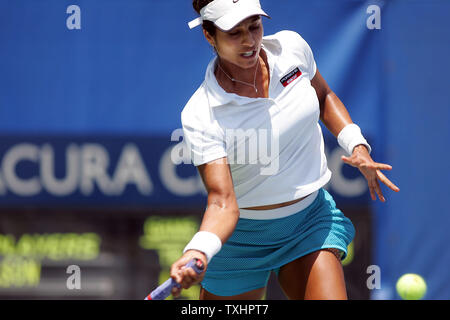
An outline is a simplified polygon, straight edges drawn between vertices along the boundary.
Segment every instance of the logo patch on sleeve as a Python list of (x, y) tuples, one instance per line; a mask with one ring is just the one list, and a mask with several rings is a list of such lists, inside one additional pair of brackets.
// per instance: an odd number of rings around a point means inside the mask
[(302, 73), (298, 67), (297, 68), (290, 72), (280, 80), (280, 81), (284, 87), (286, 87), (291, 83), (302, 75)]

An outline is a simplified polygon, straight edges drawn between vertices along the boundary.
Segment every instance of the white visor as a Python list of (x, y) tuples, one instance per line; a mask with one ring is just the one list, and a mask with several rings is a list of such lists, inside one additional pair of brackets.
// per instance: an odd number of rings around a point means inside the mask
[(201, 25), (206, 20), (213, 22), (218, 28), (225, 32), (230, 30), (242, 21), (252, 16), (257, 15), (269, 17), (262, 9), (259, 0), (215, 0), (206, 6), (200, 11), (201, 16), (200, 17), (189, 22), (188, 24), (191, 29)]

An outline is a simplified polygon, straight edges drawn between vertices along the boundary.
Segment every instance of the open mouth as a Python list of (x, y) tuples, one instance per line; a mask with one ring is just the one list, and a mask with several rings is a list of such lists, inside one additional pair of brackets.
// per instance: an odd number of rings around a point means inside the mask
[(252, 50), (254, 51), (249, 51), (241, 54), (242, 57), (247, 58), (251, 58), (255, 56), (256, 54), (256, 50)]

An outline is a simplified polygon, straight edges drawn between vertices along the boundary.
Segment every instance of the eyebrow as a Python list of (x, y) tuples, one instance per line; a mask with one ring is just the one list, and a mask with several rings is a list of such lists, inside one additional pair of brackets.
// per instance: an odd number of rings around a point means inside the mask
[(261, 17), (259, 16), (255, 16), (251, 21), (251, 23), (253, 23), (261, 19)]

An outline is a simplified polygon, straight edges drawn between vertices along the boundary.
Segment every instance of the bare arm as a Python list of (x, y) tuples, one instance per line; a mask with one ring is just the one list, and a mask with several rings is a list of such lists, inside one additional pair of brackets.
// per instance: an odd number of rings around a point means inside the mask
[[(337, 137), (341, 130), (347, 125), (353, 123), (351, 118), (346, 108), (342, 102), (330, 88), (317, 69), (315, 76), (311, 82), (317, 94), (320, 106), (320, 118), (324, 124), (333, 135)], [(382, 202), (386, 202), (380, 187), (379, 180), (386, 185), (393, 191), (398, 192), (400, 189), (389, 180), (380, 170), (392, 170), (391, 166), (387, 164), (377, 163), (373, 161), (367, 149), (364, 145), (357, 145), (353, 150), (352, 156), (348, 157), (342, 156), (342, 160), (346, 163), (352, 166), (357, 167), (367, 180), (372, 200), (376, 200), (376, 193)]]
[(315, 75), (311, 82), (311, 84), (316, 91), (320, 106), (320, 118), (324, 124), (332, 134), (336, 137), (343, 128), (347, 125), (353, 123), (351, 118), (346, 108), (342, 102), (330, 88), (325, 80), (320, 73), (318, 69)]
[[(207, 231), (216, 234), (224, 244), (232, 234), (239, 218), (239, 210), (235, 195), (230, 168), (225, 158), (222, 158), (197, 167), (208, 194), (207, 207), (202, 220), (199, 231)], [(187, 289), (192, 285), (200, 282), (204, 276), (204, 272), (200, 275), (196, 274), (192, 269), (183, 269), (184, 265), (193, 258), (197, 258), (203, 261), (206, 271), (207, 265), (207, 259), (203, 252), (194, 249), (185, 251), (182, 257), (175, 262), (171, 268), (171, 277), (177, 282), (181, 284), (182, 288)], [(180, 295), (181, 289), (175, 288), (171, 292), (175, 296)]]
[(207, 207), (200, 227), (200, 231), (208, 231), (214, 233), (221, 239), (222, 243), (226, 242), (233, 232), (239, 218), (239, 210), (234, 191), (231, 173), (229, 166), (226, 162), (226, 158), (223, 158), (198, 167), (199, 173), (202, 178), (203, 182), (208, 193)]
[[(319, 101), (320, 109), (320, 119), (331, 133), (336, 137), (345, 126), (353, 122), (344, 104), (330, 88), (325, 80), (317, 69), (316, 73), (311, 82), (311, 84), (315, 90)], [(355, 147), (355, 151), (367, 150), (366, 146), (360, 145)]]

